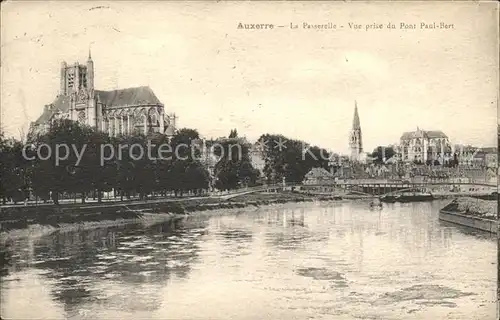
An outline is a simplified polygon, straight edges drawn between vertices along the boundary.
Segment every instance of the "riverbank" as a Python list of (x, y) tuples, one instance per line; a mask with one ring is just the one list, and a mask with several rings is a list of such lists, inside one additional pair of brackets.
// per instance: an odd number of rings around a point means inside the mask
[(497, 233), (498, 229), (497, 210), (497, 201), (482, 200), (480, 199), (467, 197), (463, 198), (458, 198), (454, 200), (440, 210), (439, 215), (440, 220), (468, 227), (492, 233)]
[[(342, 196), (284, 191), (286, 192), (258, 193), (240, 195), (230, 199), (210, 198), (163, 199), (157, 200), (128, 202), (122, 203), (86, 204), (61, 206), (25, 207), (13, 207), (3, 208), (0, 217), (0, 238), (14, 238), (28, 235), (36, 237), (58, 231), (71, 231), (116, 226), (139, 223), (148, 225), (182, 219), (191, 215), (212, 212), (216, 210), (239, 209), (252, 206), (257, 207), (277, 204), (322, 201), (332, 201), (361, 199), (366, 198), (358, 195)], [(459, 224), (467, 225), (467, 223), (450, 215), (456, 212), (455, 216), (464, 214), (467, 218), (466, 212), (478, 219), (487, 219), (492, 216), (493, 211), (496, 219), (496, 201), (479, 200), (474, 198), (458, 198), (442, 209), (442, 220), (452, 222), (457, 220)], [(475, 207), (479, 203), (491, 203), (489, 207)], [(485, 229), (492, 230), (491, 227), (481, 227)], [(469, 225), (475, 225), (471, 221)]]
[(44, 235), (58, 230), (65, 231), (70, 231), (115, 226), (138, 223), (145, 224), (152, 224), (181, 219), (193, 214), (208, 211), (227, 209), (239, 209), (252, 206), (257, 207), (276, 204), (319, 201), (340, 200), (335, 196), (315, 196), (299, 194), (294, 192), (282, 192), (280, 193), (265, 193), (241, 195), (227, 200), (210, 198), (182, 199), (121, 204), (90, 205), (51, 207), (24, 207), (8, 208), (2, 211), (0, 218), (1, 227), (0, 232), (1, 237), (14, 238), (27, 235), (34, 236)]

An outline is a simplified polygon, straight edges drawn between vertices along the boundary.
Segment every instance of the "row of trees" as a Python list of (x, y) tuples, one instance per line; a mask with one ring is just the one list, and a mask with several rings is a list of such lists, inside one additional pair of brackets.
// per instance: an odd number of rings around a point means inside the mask
[(32, 172), (28, 162), (22, 156), (22, 150), (23, 146), (22, 142), (14, 139), (6, 139), (0, 134), (0, 195), (5, 203), (6, 198), (10, 198), (18, 201), (24, 199), (29, 189), (29, 177)]
[[(193, 141), (199, 138), (198, 131), (190, 129), (181, 129), (170, 140), (164, 135), (147, 136), (142, 135), (110, 137), (103, 133), (69, 120), (55, 121), (47, 133), (37, 136), (29, 136), (26, 142), (30, 147), (24, 149), (24, 144), (13, 139), (0, 138), (0, 174), (1, 184), (0, 195), (5, 203), (8, 198), (17, 201), (25, 199), (30, 191), (39, 198), (47, 200), (50, 194), (54, 202), (58, 203), (61, 194), (81, 194), (83, 203), (88, 193), (95, 193), (100, 202), (103, 191), (117, 190), (122, 198), (137, 194), (142, 198), (152, 192), (164, 193), (170, 190), (180, 195), (186, 192), (198, 194), (209, 186), (209, 173), (190, 149)], [(179, 157), (169, 157), (165, 153), (161, 159), (159, 145), (169, 145), (171, 150), (175, 150), (179, 144), (184, 144), (185, 148), (178, 148)]]
[[(226, 137), (215, 140), (219, 147), (212, 150), (218, 160), (213, 168), (212, 174), (207, 170), (208, 166), (201, 154), (202, 150), (196, 147), (200, 137), (197, 131), (192, 129), (181, 129), (171, 138), (161, 134), (111, 137), (90, 127), (68, 120), (60, 120), (54, 122), (48, 132), (38, 136), (30, 135), (25, 143), (0, 136), (0, 196), (5, 204), (7, 199), (22, 201), (31, 193), (44, 200), (51, 198), (57, 204), (62, 194), (80, 195), (84, 203), (86, 195), (93, 194), (100, 202), (103, 192), (115, 190), (123, 200), (137, 193), (142, 200), (147, 194), (173, 192), (177, 196), (186, 193), (199, 194), (204, 190), (214, 187), (220, 190), (228, 190), (257, 183), (261, 172), (252, 166), (251, 145), (238, 136), (236, 129), (231, 130), (230, 134)], [(324, 150), (314, 147), (304, 150), (305, 143), (278, 135), (264, 134), (258, 140), (264, 146), (261, 151), (265, 165), (263, 172), (268, 183), (282, 182), (284, 178), (287, 182), (300, 182), (311, 168), (316, 167), (328, 168), (328, 153)], [(169, 146), (167, 156), (160, 146)]]
[(213, 152), (220, 159), (216, 164), (214, 169), (215, 177), (215, 188), (222, 190), (230, 190), (242, 185), (251, 185), (256, 183), (260, 175), (260, 171), (253, 167), (250, 154), (250, 145), (243, 139), (239, 138), (236, 129), (232, 129), (227, 139), (223, 138), (218, 140), (219, 148), (213, 148)]

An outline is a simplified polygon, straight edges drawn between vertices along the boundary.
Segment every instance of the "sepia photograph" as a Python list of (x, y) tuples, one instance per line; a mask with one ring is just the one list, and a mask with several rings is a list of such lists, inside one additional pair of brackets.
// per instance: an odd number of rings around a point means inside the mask
[(500, 319), (499, 296), (498, 150), (500, 138), (499, 95), (499, 3), (494, 1), (358, 1), (5, 1), (1, 3), (0, 154), (0, 319), (159, 319), (164, 320), (353, 319)]

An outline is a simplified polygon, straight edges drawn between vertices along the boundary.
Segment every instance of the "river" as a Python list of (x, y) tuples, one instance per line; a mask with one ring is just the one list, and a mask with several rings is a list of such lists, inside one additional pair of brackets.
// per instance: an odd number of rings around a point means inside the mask
[(24, 238), (8, 245), (12, 255), (9, 272), (1, 279), (1, 310), (3, 319), (235, 319), (496, 319), (496, 240), (493, 236), (438, 222), (438, 210), (446, 202), (436, 201), (427, 203), (385, 204), (383, 210), (370, 210), (366, 202), (339, 201), (335, 202), (289, 204), (256, 208), (245, 208), (236, 213), (194, 216), (182, 221), (146, 227), (136, 225), (77, 232), (57, 233), (37, 239)]

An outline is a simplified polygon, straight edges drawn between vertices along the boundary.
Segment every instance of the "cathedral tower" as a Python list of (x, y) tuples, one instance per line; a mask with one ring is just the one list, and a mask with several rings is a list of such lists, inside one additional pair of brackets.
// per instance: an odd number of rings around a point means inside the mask
[(360, 156), (363, 151), (362, 142), (362, 136), (360, 122), (358, 112), (357, 103), (355, 100), (355, 105), (353, 122), (352, 129), (350, 134), (349, 143), (351, 154), (351, 161), (360, 161)]
[(101, 114), (97, 107), (94, 90), (94, 64), (91, 57), (90, 49), (86, 64), (77, 63), (68, 66), (67, 64), (63, 63), (61, 67), (61, 94), (69, 98), (69, 119), (88, 125), (99, 128), (97, 124), (97, 119)]
[(78, 93), (83, 90), (89, 92), (93, 89), (94, 85), (94, 66), (89, 50), (89, 56), (86, 64), (84, 65), (80, 64), (77, 62), (72, 65), (68, 65), (64, 60), (61, 64), (61, 68), (60, 91), (60, 95), (69, 96), (74, 93)]

